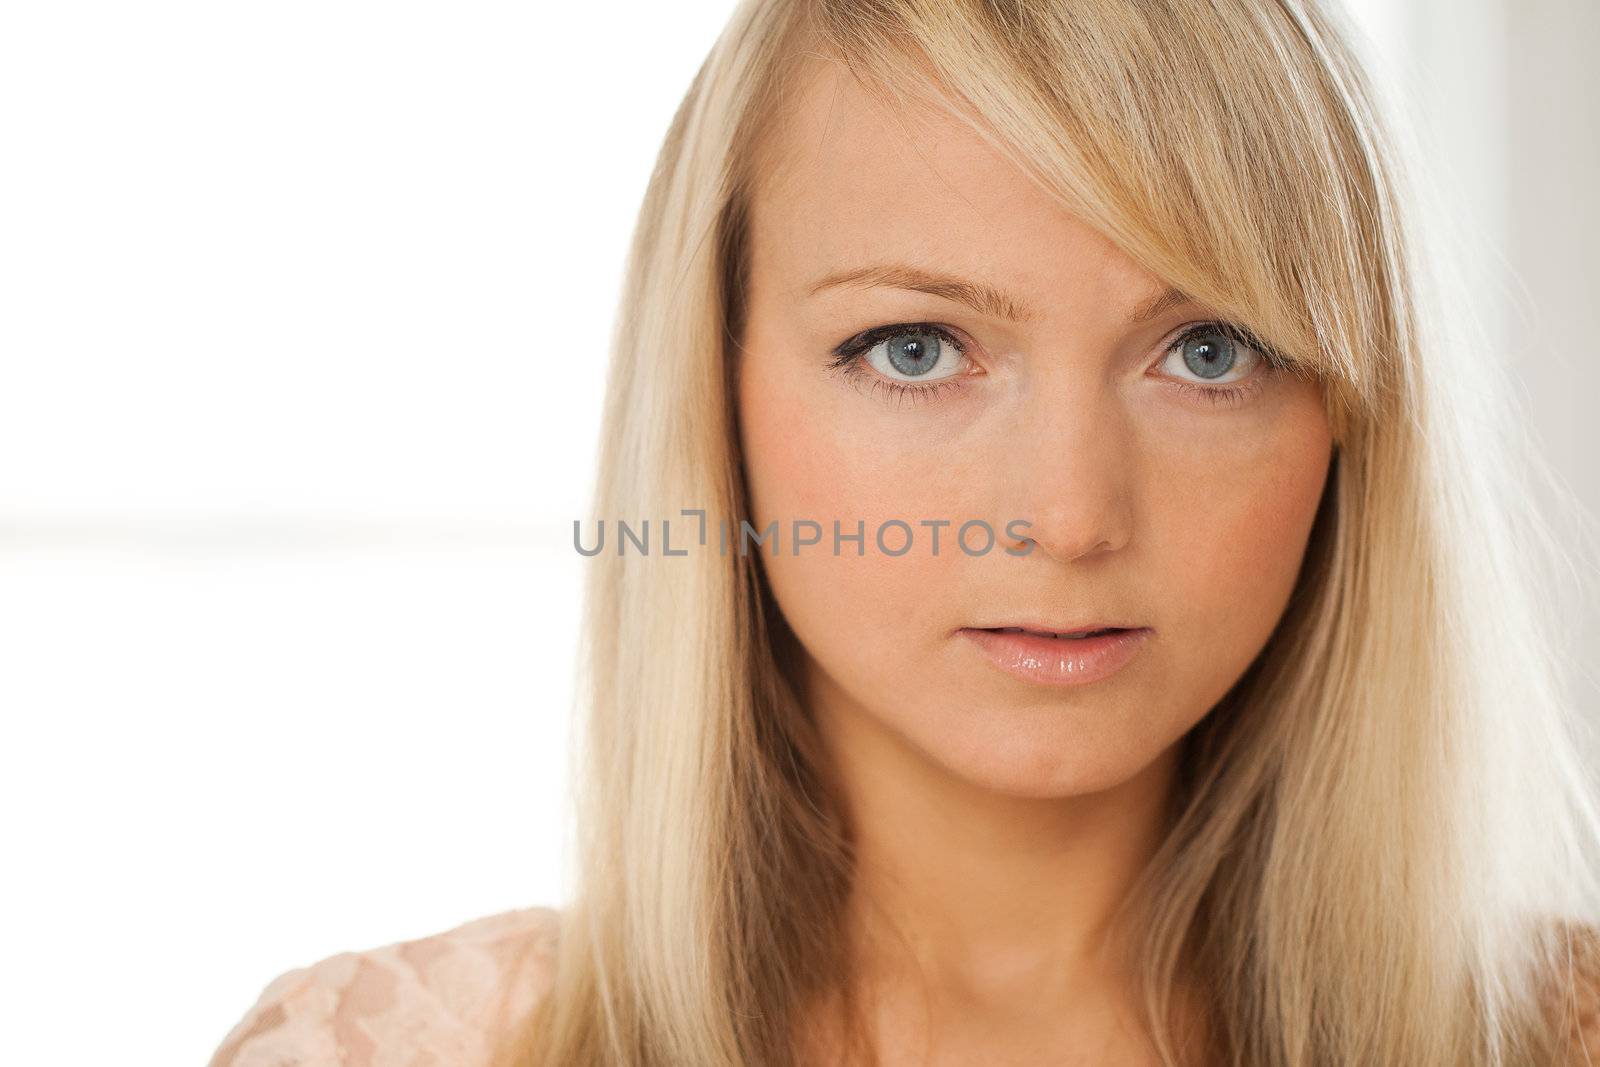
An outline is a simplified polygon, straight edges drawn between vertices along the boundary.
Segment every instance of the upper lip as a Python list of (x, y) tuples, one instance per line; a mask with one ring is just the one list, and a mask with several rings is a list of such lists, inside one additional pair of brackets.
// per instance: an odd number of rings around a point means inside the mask
[(1079, 633), (1107, 629), (1142, 629), (1140, 625), (1117, 622), (1098, 622), (1064, 623), (1029, 621), (1006, 621), (970, 628), (991, 630), (1008, 629), (1020, 629), (1043, 635)]

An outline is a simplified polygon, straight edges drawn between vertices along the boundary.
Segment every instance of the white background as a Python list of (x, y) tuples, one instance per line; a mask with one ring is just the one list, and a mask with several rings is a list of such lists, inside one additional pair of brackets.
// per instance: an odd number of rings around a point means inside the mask
[[(0, 17), (0, 806), (3, 1057), (11, 1063), (202, 1063), (271, 977), (336, 952), (425, 935), (492, 912), (564, 898), (564, 765), (581, 566), (569, 537), (587, 501), (609, 337), (627, 239), (655, 152), (677, 102), (732, 6), (727, 2), (587, 6), (468, 2), (52, 2), (9, 5)], [(1367, 0), (1356, 7), (1403, 101), (1424, 115), (1464, 214), (1489, 249), (1482, 311), (1518, 366), (1542, 436), (1594, 508), (1597, 374), (1590, 320), (1596, 291), (1596, 80), (1586, 64), (1600, 37), (1591, 2)], [(1600, 647), (1592, 616), (1583, 648)]]

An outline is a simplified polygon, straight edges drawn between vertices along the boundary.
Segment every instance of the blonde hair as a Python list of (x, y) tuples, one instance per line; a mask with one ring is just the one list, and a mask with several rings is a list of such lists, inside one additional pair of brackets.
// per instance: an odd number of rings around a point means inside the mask
[[(1293, 598), (1263, 653), (1186, 740), (1171, 830), (1127, 906), (1139, 913), (1149, 1022), (1166, 1063), (1186, 1062), (1168, 1023), (1174, 982), (1192, 972), (1210, 993), (1211, 1053), (1221, 1062), (1280, 1067), (1361, 1063), (1448, 1067), (1553, 1063), (1571, 1028), (1573, 959), (1596, 920), (1599, 820), (1553, 643), (1557, 631), (1529, 562), (1565, 560), (1562, 543), (1517, 494), (1545, 471), (1494, 394), (1509, 391), (1428, 284), (1435, 272), (1373, 95), (1332, 12), (1301, 0), (744, 0), (700, 69), (665, 138), (635, 232), (611, 365), (594, 517), (636, 519), (702, 508), (711, 527), (747, 516), (730, 382), (741, 338), (747, 204), (759, 184), (764, 137), (803, 56), (837, 61), (887, 103), (923, 96), (951, 110), (1149, 271), (1261, 336), (1324, 386), (1335, 459)], [(792, 1064), (801, 1005), (849, 983), (841, 915), (852, 872), (852, 831), (812, 724), (791, 683), (795, 652), (753, 556), (694, 550), (684, 557), (604, 553), (590, 561), (576, 764), (577, 888), (564, 914), (555, 985), (504, 1048), (508, 1064), (733, 1067)]]

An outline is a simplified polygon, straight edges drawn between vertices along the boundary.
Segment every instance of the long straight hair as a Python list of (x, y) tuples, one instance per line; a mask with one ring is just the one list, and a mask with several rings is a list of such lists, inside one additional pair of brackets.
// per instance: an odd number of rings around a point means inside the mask
[[(1215, 1061), (1269, 1067), (1366, 1064), (1496, 1067), (1557, 1063), (1576, 1026), (1573, 980), (1593, 951), (1600, 818), (1581, 757), (1586, 740), (1561, 683), (1559, 623), (1540, 592), (1571, 549), (1529, 505), (1528, 484), (1550, 474), (1517, 426), (1511, 388), (1432, 283), (1441, 254), (1424, 240), (1408, 170), (1336, 12), (1302, 0), (744, 0), (699, 70), (666, 136), (636, 225), (613, 347), (593, 516), (673, 518), (676, 541), (748, 516), (731, 383), (742, 333), (748, 202), (759, 184), (764, 143), (803, 55), (836, 61), (887, 104), (930, 99), (963, 118), (1025, 172), (1149, 271), (1260, 335), (1321, 384), (1335, 441), (1333, 463), (1294, 595), (1268, 644), (1227, 695), (1183, 741), (1179, 793), (1166, 838), (1125, 906), (1137, 912), (1147, 1021), (1165, 1063), (1190, 1062), (1168, 1022), (1179, 977), (1202, 979)], [(551, 990), (505, 1043), (504, 1062), (532, 1067), (774, 1067), (796, 1063), (802, 1007), (837, 992), (865, 1051), (842, 915), (852, 877), (853, 835), (833, 773), (793, 682), (796, 652), (752, 556), (713, 550), (713, 534), (685, 556), (606, 552), (588, 561), (580, 716), (572, 737), (577, 859)]]

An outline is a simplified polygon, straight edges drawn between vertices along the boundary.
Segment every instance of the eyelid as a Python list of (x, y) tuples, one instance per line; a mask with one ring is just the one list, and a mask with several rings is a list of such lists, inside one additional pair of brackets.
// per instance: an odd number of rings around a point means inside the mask
[(1213, 319), (1192, 322), (1178, 328), (1160, 345), (1160, 354), (1164, 357), (1177, 347), (1195, 336), (1213, 332), (1218, 333), (1257, 352), (1265, 363), (1278, 368), (1288, 367), (1289, 362), (1271, 346), (1241, 325), (1224, 320)]
[(920, 331), (931, 332), (953, 345), (959, 354), (967, 356), (969, 344), (954, 328), (932, 322), (900, 322), (873, 327), (847, 338), (831, 351), (837, 363), (841, 363), (867, 351), (883, 340), (901, 333)]

